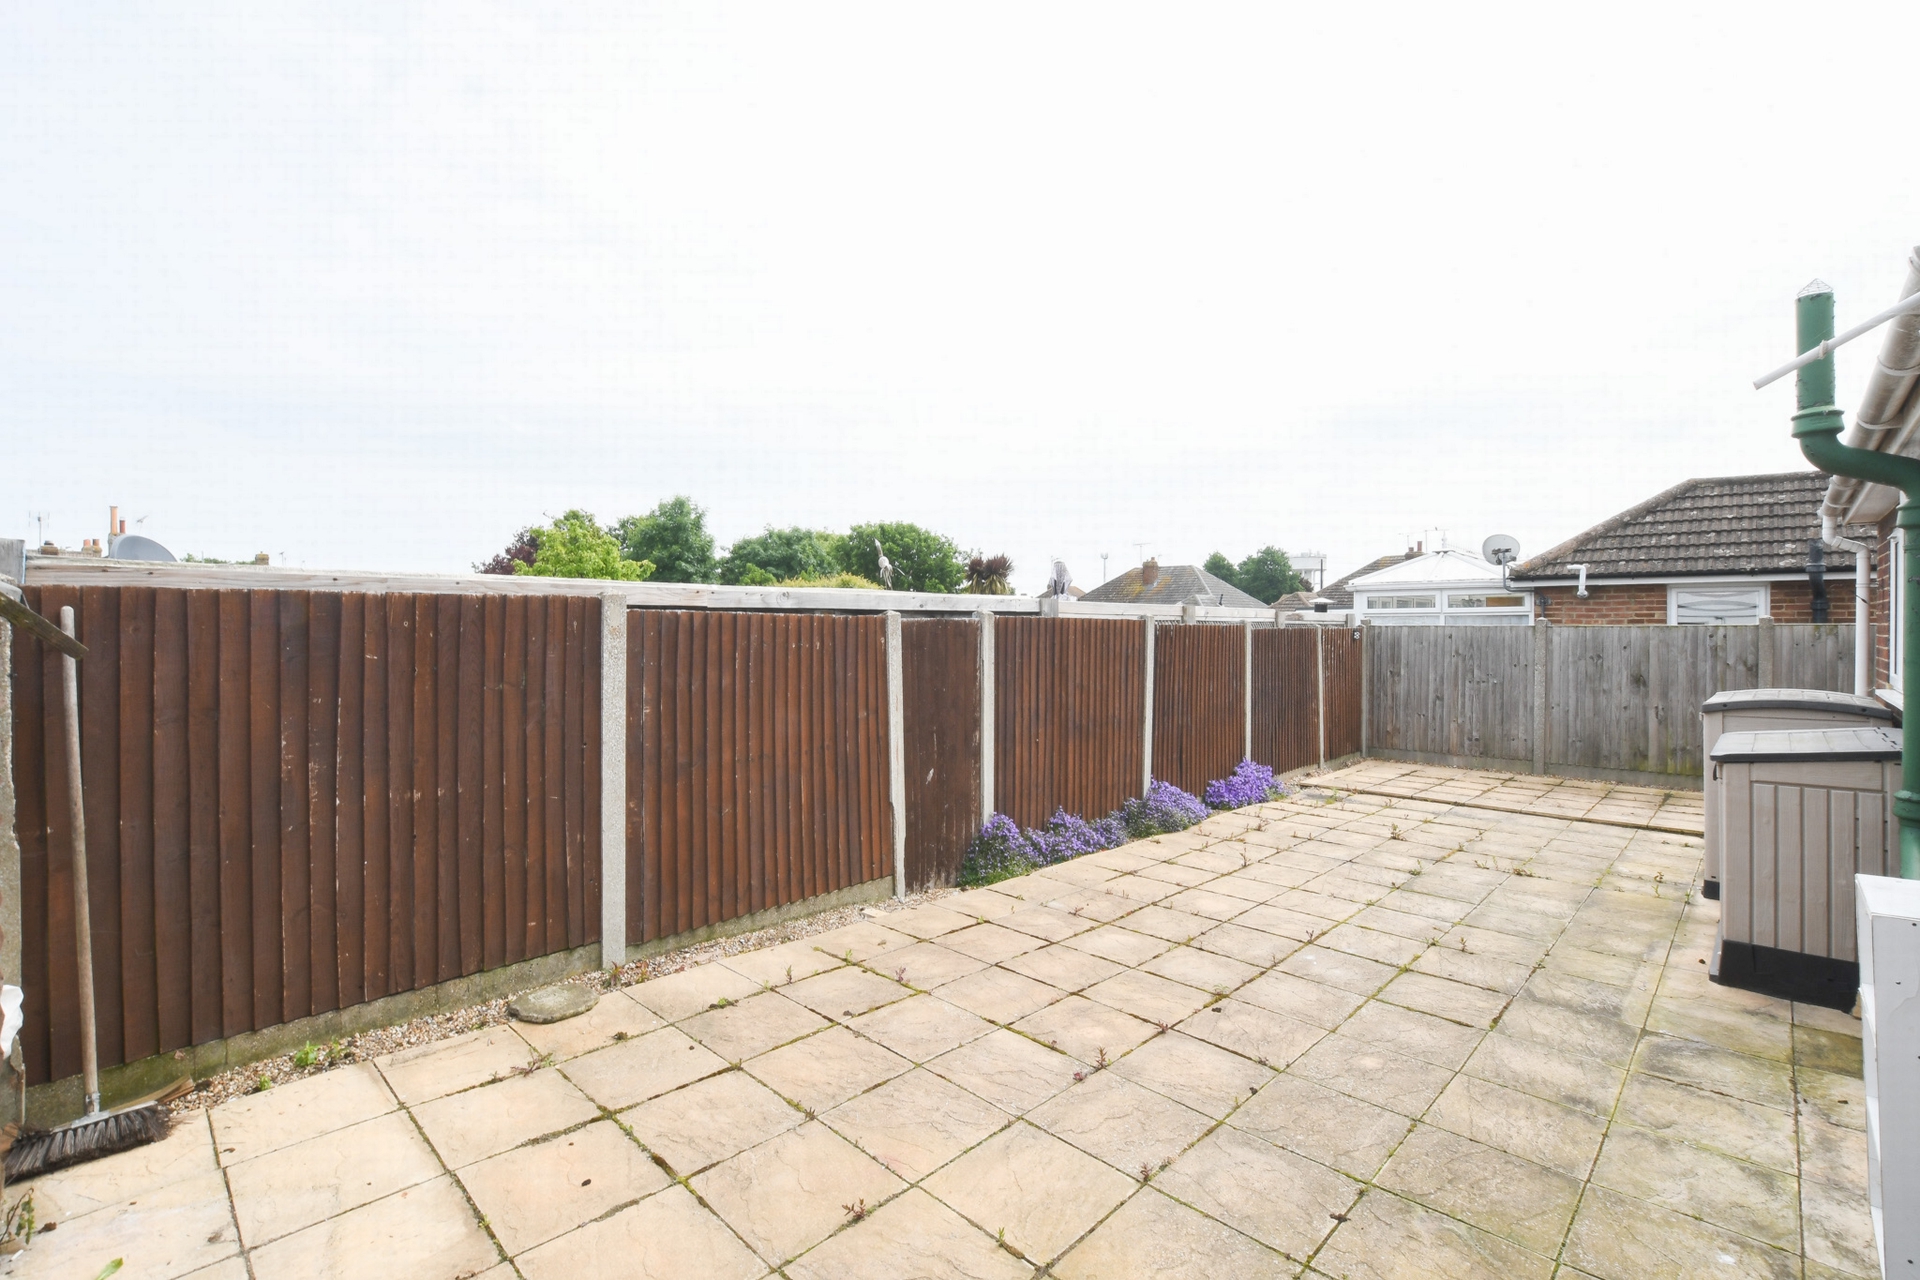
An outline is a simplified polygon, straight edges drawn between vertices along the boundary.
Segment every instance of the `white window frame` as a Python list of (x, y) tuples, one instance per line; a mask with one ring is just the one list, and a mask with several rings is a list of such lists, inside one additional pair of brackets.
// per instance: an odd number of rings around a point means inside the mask
[(1759, 593), (1758, 610), (1755, 621), (1760, 617), (1770, 617), (1770, 585), (1767, 581), (1737, 580), (1693, 581), (1669, 584), (1667, 595), (1667, 625), (1753, 625), (1749, 623), (1739, 622), (1717, 624), (1681, 623), (1678, 616), (1678, 595), (1684, 591), (1720, 589), (1736, 589), (1753, 590)]

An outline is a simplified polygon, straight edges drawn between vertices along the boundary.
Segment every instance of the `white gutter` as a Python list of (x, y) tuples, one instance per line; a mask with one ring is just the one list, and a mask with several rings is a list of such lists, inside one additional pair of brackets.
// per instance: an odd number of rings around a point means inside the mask
[[(1920, 424), (1920, 312), (1907, 310), (1888, 323), (1881, 351), (1850, 425), (1843, 436), (1843, 443), (1876, 451), (1912, 456), (1913, 437)], [(1853, 523), (1870, 498), (1875, 509), (1889, 509), (1898, 499), (1891, 491), (1859, 479), (1835, 476), (1830, 482), (1822, 508), (1823, 520), (1830, 516), (1839, 524)], [(1908, 255), (1908, 272), (1899, 295), (1903, 303), (1920, 293), (1920, 246)]]
[(1870, 693), (1872, 669), (1871, 663), (1868, 588), (1869, 546), (1862, 542), (1837, 536), (1838, 525), (1834, 515), (1822, 512), (1822, 541), (1828, 549), (1852, 551), (1855, 557), (1854, 588), (1854, 694), (1866, 697)]

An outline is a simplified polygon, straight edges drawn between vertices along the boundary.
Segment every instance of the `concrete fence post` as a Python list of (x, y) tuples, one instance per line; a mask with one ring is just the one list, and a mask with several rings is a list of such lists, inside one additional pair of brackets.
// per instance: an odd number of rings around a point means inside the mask
[(1760, 688), (1775, 688), (1775, 651), (1774, 620), (1769, 616), (1763, 615), (1758, 619), (1757, 636), (1757, 683)]
[(995, 811), (995, 743), (996, 728), (995, 616), (991, 611), (983, 610), (975, 614), (979, 624), (978, 657), (980, 700), (980, 787), (981, 801), (980, 820), (983, 826)]
[(1251, 621), (1243, 622), (1243, 760), (1251, 760), (1253, 745), (1253, 641), (1254, 627)]
[(601, 706), (600, 711), (601, 803), (600, 826), (601, 868), (601, 967), (620, 966), (626, 959), (627, 890), (626, 863), (627, 772), (627, 603), (623, 593), (609, 592), (601, 594)]
[(1532, 665), (1532, 754), (1531, 771), (1535, 774), (1546, 773), (1549, 721), (1549, 673), (1551, 624), (1545, 617), (1535, 619), (1534, 626)]
[(1371, 694), (1370, 650), (1371, 646), (1372, 620), (1366, 619), (1359, 624), (1361, 676), (1360, 705), (1360, 753), (1364, 758), (1368, 752), (1370, 741)]
[(906, 799), (902, 637), (901, 615), (896, 611), (889, 611), (884, 614), (887, 693), (888, 736), (888, 768), (895, 897), (903, 899), (906, 895), (905, 843)]
[(1143, 755), (1143, 768), (1141, 791), (1143, 797), (1150, 789), (1153, 778), (1153, 758), (1155, 679), (1155, 644), (1156, 634), (1155, 619), (1149, 614), (1143, 619), (1144, 631), (1144, 702), (1142, 751)]
[(1324, 770), (1327, 760), (1326, 742), (1325, 669), (1324, 625), (1316, 624), (1314, 628), (1316, 657), (1316, 699), (1319, 767)]

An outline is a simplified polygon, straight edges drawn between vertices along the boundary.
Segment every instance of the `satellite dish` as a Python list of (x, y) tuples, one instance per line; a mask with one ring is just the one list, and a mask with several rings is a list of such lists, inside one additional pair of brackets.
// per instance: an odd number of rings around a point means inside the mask
[(112, 541), (109, 552), (109, 558), (124, 560), (159, 562), (173, 562), (177, 559), (169, 550), (155, 540), (136, 534), (120, 535)]
[(1520, 548), (1519, 542), (1511, 536), (1502, 534), (1494, 534), (1485, 539), (1482, 545), (1482, 558), (1492, 564), (1504, 566), (1517, 560)]

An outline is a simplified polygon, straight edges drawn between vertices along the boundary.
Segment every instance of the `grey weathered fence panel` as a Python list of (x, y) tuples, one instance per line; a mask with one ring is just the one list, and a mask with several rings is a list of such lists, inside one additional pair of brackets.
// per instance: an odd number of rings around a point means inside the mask
[(1395, 626), (1369, 628), (1369, 749), (1386, 756), (1529, 770), (1536, 736), (1544, 729), (1546, 770), (1579, 776), (1697, 780), (1703, 767), (1698, 712), (1705, 699), (1720, 690), (1757, 687), (1762, 643), (1771, 646), (1773, 683), (1779, 686), (1844, 690), (1852, 687), (1852, 628), (1845, 624), (1782, 624), (1763, 627), (1554, 627), (1547, 633), (1544, 716), (1535, 704), (1536, 633), (1524, 628)]

